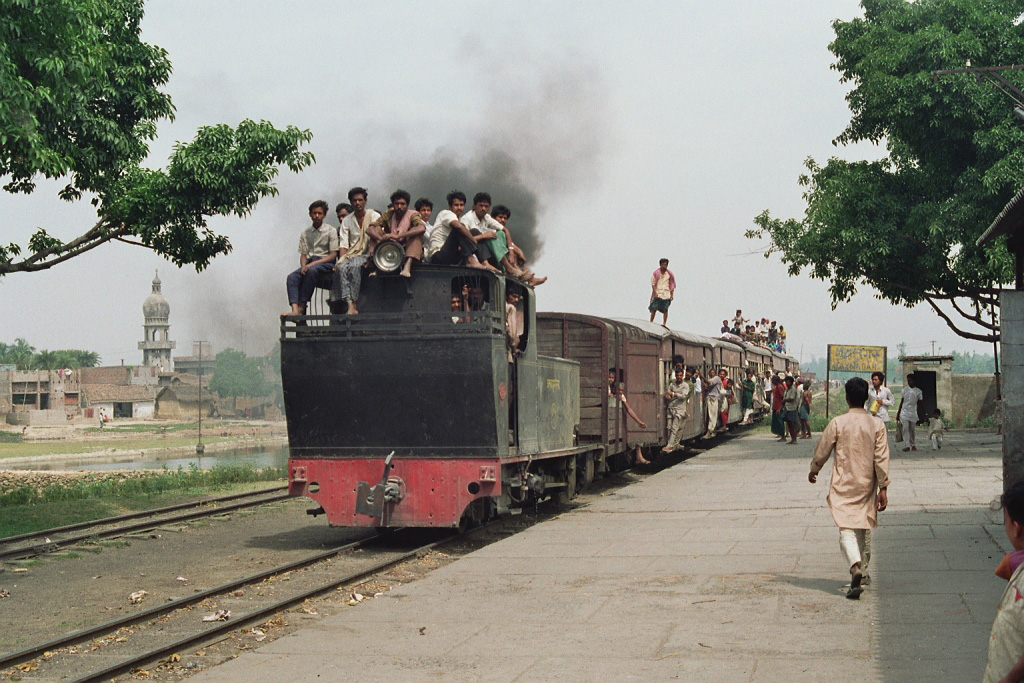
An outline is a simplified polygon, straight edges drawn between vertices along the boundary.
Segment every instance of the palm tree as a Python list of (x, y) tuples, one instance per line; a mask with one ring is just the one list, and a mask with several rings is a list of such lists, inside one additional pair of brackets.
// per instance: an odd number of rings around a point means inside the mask
[(61, 368), (60, 359), (60, 352), (45, 350), (41, 350), (32, 357), (32, 368), (42, 370), (55, 370)]
[(100, 356), (95, 351), (76, 350), (74, 352), (76, 356), (77, 367), (82, 368), (82, 367), (89, 368), (98, 366), (100, 362)]
[(36, 348), (32, 346), (23, 338), (16, 338), (14, 345), (9, 349), (10, 358), (10, 362), (14, 362), (21, 370), (26, 370), (31, 369), (33, 358)]

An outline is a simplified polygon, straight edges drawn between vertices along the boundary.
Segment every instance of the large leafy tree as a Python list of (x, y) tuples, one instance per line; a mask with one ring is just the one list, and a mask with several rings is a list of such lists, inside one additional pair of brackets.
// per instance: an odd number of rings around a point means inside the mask
[(25, 244), (0, 244), (0, 274), (46, 269), (115, 239), (148, 247), (179, 265), (190, 264), (201, 270), (216, 256), (231, 251), (229, 240), (206, 227), (211, 215), (247, 215), (261, 198), (277, 193), (272, 183), (281, 165), (297, 172), (314, 161), (312, 154), (299, 148), (311, 139), (311, 132), (290, 126), (280, 131), (267, 122), (244, 121), (235, 128), (221, 124), (200, 128), (192, 142), (177, 144), (165, 169), (143, 168), (159, 120), (174, 118), (170, 96), (160, 91), (172, 70), (165, 50), (145, 43), (139, 38), (144, 0), (0, 0), (0, 165), (0, 179), (6, 192), (33, 192), (38, 176), (66, 182), (59, 197), (71, 201), (88, 196), (97, 209), (97, 222), (70, 240), (39, 227)]
[(235, 398), (240, 396), (255, 397), (265, 396), (271, 391), (271, 387), (265, 382), (258, 359), (246, 356), (243, 352), (228, 348), (218, 353), (216, 357), (214, 372), (209, 385), (210, 390), (216, 392), (219, 396)]
[(800, 180), (807, 206), (803, 219), (779, 219), (764, 211), (747, 237), (770, 239), (767, 255), (778, 253), (794, 275), (806, 270), (814, 277), (828, 282), (834, 306), (851, 298), (863, 283), (872, 286), (883, 300), (908, 307), (926, 301), (959, 336), (982, 341), (998, 340), (998, 322), (993, 322), (999, 285), (1012, 279), (1012, 262), (1002, 244), (978, 248), (975, 241), (1024, 182), (1024, 124), (1012, 114), (1013, 102), (989, 84), (969, 74), (933, 79), (932, 71), (966, 66), (992, 66), (1024, 63), (1024, 27), (1014, 23), (1024, 9), (1024, 0), (863, 0), (864, 18), (834, 22), (835, 39), (830, 45), (841, 80), (853, 86), (847, 97), (853, 118), (834, 142), (839, 145), (868, 141), (884, 146), (887, 154), (878, 161), (847, 161), (832, 157), (824, 166), (809, 158)]

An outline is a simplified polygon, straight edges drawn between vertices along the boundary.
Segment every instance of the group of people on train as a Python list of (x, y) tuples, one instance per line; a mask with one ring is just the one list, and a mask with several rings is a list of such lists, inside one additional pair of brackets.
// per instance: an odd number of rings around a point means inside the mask
[(411, 195), (401, 188), (392, 193), (388, 207), (381, 213), (367, 207), (368, 191), (361, 186), (348, 191), (348, 202), (337, 204), (335, 211), (341, 228), (324, 223), (329, 207), (324, 200), (314, 201), (309, 207), (310, 226), (301, 233), (298, 246), (299, 268), (286, 277), (290, 311), (283, 315), (303, 316), (315, 289), (329, 276), (331, 280), (331, 300), (343, 306), (345, 314), (358, 314), (358, 302), (363, 274), (372, 267), (372, 255), (377, 246), (386, 242), (395, 242), (401, 245), (404, 256), (399, 276), (411, 278), (413, 262), (463, 266), (503, 274), (530, 286), (542, 285), (546, 280), (528, 269), (526, 254), (513, 240), (507, 224), (513, 213), (504, 205), (491, 206), (493, 198), (486, 192), (476, 193), (471, 209), (466, 210), (467, 196), (461, 191), (452, 191), (446, 197), (448, 208), (441, 211), (432, 225), (433, 203), (429, 198), (419, 198), (411, 208)]

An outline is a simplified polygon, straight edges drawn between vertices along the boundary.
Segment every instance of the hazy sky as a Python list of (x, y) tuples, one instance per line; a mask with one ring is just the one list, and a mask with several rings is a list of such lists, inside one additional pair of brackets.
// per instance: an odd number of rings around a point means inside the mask
[[(190, 140), (198, 126), (254, 118), (311, 129), (317, 164), (303, 173), (280, 175), (280, 197), (264, 200), (248, 219), (214, 218), (210, 225), (229, 235), (235, 250), (202, 273), (176, 267), (146, 249), (111, 243), (46, 272), (0, 278), (0, 342), (23, 336), (39, 348), (83, 348), (98, 351), (105, 364), (141, 363), (142, 306), (156, 268), (171, 306), (171, 337), (178, 345), (175, 355), (188, 355), (192, 339), (211, 339), (216, 351), (229, 345), (254, 353), (268, 352), (277, 332), (277, 315), (288, 308), (283, 280), (297, 265), (296, 243), (310, 200), (324, 198), (333, 206), (353, 184), (371, 187), (371, 206), (386, 205), (390, 178), (444, 158), (475, 173), (491, 150), (503, 151), (517, 164), (519, 180), (535, 192), (543, 247), (534, 269), (550, 278), (538, 291), (539, 308), (646, 318), (650, 275), (660, 257), (669, 257), (679, 286), (668, 323), (674, 328), (711, 335), (734, 310), (779, 321), (788, 329), (791, 353), (822, 356), (828, 343), (889, 345), (906, 342), (910, 353), (961, 350), (991, 351), (990, 347), (958, 338), (926, 307), (897, 309), (866, 288), (832, 312), (826, 283), (788, 275), (777, 257), (767, 260), (759, 253), (765, 245), (743, 238), (755, 215), (767, 207), (778, 217), (802, 216), (803, 204), (797, 180), (806, 157), (877, 158), (876, 147), (834, 148), (831, 143), (849, 120), (844, 87), (830, 66), (831, 21), (861, 14), (853, 0), (716, 3), (700, 2), (290, 2), (161, 0), (148, 2), (142, 37), (168, 50), (175, 71), (167, 87), (178, 110), (175, 122), (162, 124), (150, 163), (163, 165), (175, 140)], [(89, 203), (65, 204), (54, 195), (57, 184), (44, 184), (30, 197), (0, 194), (4, 241), (22, 242), (38, 225), (67, 240), (93, 223)], [(469, 195), (488, 187), (460, 187)]]

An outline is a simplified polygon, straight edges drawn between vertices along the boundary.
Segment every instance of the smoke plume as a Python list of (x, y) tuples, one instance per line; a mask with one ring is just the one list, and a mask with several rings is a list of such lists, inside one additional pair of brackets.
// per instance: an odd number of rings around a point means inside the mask
[[(372, 121), (357, 135), (362, 141), (334, 156), (324, 132), (314, 128), (318, 167), (295, 177), (285, 173), (279, 178), (280, 198), (264, 201), (247, 226), (247, 252), (257, 251), (259, 257), (231, 255), (232, 266), (215, 262), (207, 272), (188, 276), (187, 313), (193, 338), (210, 339), (216, 352), (230, 345), (253, 354), (269, 352), (277, 338), (279, 314), (287, 309), (284, 285), (286, 275), (296, 267), (295, 243), (305, 220), (305, 206), (312, 198), (325, 198), (331, 206), (344, 199), (349, 188), (357, 184), (369, 187), (369, 205), (381, 211), (393, 189), (400, 188), (434, 201), (435, 213), (446, 206), (445, 195), (454, 189), (464, 192), (471, 201), (475, 192), (488, 191), (494, 203), (511, 208), (510, 232), (532, 264), (541, 256), (545, 234), (567, 228), (544, 222), (545, 209), (588, 187), (608, 146), (608, 111), (604, 80), (598, 68), (577, 54), (535, 52), (528, 56), (492, 52), (485, 44), (467, 46), (460, 62), (473, 65), (453, 102), (472, 101), (479, 103), (472, 113), (473, 125), (451, 125), (447, 141), (419, 143), (407, 124), (387, 129)], [(394, 140), (395, 149), (367, 148), (366, 140)], [(360, 160), (360, 168), (350, 168), (354, 158)], [(331, 211), (327, 222), (337, 224)], [(325, 175), (336, 179), (325, 185)]]

